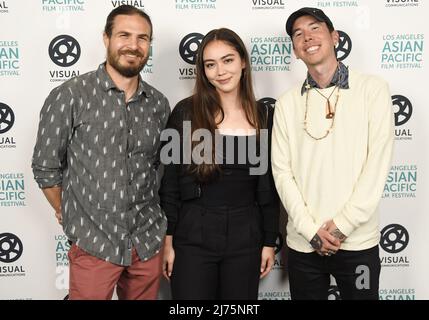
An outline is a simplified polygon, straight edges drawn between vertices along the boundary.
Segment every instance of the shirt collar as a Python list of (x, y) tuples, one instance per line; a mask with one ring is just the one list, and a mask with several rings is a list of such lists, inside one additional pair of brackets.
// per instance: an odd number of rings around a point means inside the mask
[[(113, 89), (120, 90), (115, 84), (107, 72), (105, 66), (105, 62), (104, 62), (99, 65), (99, 66), (96, 72), (97, 76), (97, 83), (102, 87), (104, 91), (108, 91)], [(152, 93), (150, 88), (147, 83), (142, 80), (140, 74), (139, 76), (139, 82), (135, 97), (141, 96), (143, 94), (147, 97), (149, 97)]]
[[(327, 87), (335, 86), (335, 85), (342, 89), (349, 89), (349, 72), (348, 67), (347, 67), (341, 62), (339, 62), (338, 67), (336, 70), (330, 83)], [(308, 89), (313, 88), (320, 88), (319, 86), (307, 71), (307, 78), (304, 82), (301, 89), (301, 95), (302, 95), (306, 92), (307, 88), (307, 84), (309, 85)]]

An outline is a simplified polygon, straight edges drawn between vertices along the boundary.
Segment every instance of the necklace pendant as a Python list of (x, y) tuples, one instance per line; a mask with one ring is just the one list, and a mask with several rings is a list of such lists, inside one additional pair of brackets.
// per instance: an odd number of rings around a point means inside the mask
[[(334, 123), (334, 119), (338, 101), (339, 100), (340, 92), (338, 85), (336, 85), (331, 93), (328, 97), (324, 96), (315, 86), (314, 90), (324, 98), (326, 99), (325, 112), (325, 119), (331, 119), (329, 128), (323, 136), (318, 137), (314, 136), (309, 132), (307, 115), (308, 111), (308, 104), (309, 90), (306, 91), (305, 107), (304, 124), (304, 130), (307, 135), (311, 138), (317, 141), (321, 140), (325, 138), (333, 131)], [(337, 88), (337, 97), (333, 108), (331, 107), (330, 98), (333, 94)], [(323, 110), (318, 109), (319, 111)]]
[(324, 118), (328, 119), (332, 119), (334, 115), (334, 113), (331, 108), (330, 102), (331, 101), (327, 100), (326, 107), (326, 117)]

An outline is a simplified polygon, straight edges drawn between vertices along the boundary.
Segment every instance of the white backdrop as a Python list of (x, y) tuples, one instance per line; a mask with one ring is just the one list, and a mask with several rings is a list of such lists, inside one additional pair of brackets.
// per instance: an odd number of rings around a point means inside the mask
[[(141, 76), (166, 95), (172, 107), (181, 99), (191, 94), (193, 83), (194, 66), (190, 63), (200, 37), (191, 33), (204, 34), (214, 28), (229, 27), (241, 36), (251, 54), (256, 97), (274, 99), (291, 86), (304, 80), (305, 66), (293, 56), (291, 43), (284, 30), (285, 22), (289, 14), (303, 6), (321, 7), (331, 18), (337, 30), (343, 31), (337, 55), (345, 64), (361, 71), (383, 76), (390, 84), (396, 119), (396, 142), (394, 159), (381, 204), (382, 245), (380, 252), (383, 266), (381, 276), (380, 299), (429, 299), (427, 236), (429, 223), (428, 196), (429, 185), (427, 141), (429, 137), (428, 110), (425, 101), (428, 56), (424, 46), (429, 25), (424, 23), (429, 8), (426, 0), (379, 0), (333, 1), (298, 0), (152, 0), (126, 1), (101, 0), (0, 0), (0, 299), (61, 299), (67, 294), (68, 278), (67, 244), (61, 229), (57, 224), (52, 210), (33, 180), (30, 164), (36, 133), (40, 108), (51, 89), (73, 76), (95, 69), (105, 58), (102, 33), (106, 17), (112, 9), (122, 3), (135, 5), (147, 11), (153, 20), (154, 28), (153, 55)], [(285, 266), (285, 253), (280, 235), (275, 268), (260, 284), (260, 299), (290, 299)], [(170, 297), (168, 287), (164, 282), (160, 296), (163, 300)], [(338, 298), (336, 288), (333, 284), (330, 299)], [(61, 44), (56, 49), (49, 55), (49, 46)], [(180, 50), (187, 61), (181, 57)]]

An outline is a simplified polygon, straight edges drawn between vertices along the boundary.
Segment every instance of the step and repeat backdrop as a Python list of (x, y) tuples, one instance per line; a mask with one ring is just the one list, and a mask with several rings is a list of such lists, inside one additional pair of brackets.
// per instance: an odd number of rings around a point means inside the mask
[[(281, 93), (304, 79), (306, 71), (304, 64), (295, 58), (290, 39), (285, 32), (285, 22), (290, 13), (304, 6), (320, 7), (330, 16), (342, 39), (336, 49), (339, 60), (352, 68), (384, 77), (390, 85), (395, 116), (395, 154), (381, 202), (381, 230), (380, 252), (382, 267), (379, 295), (381, 299), (400, 300), (429, 299), (427, 240), (429, 226), (428, 173), (429, 106), (427, 100), (428, 56), (425, 42), (429, 32), (429, 25), (425, 23), (429, 6), (426, 0), (365, 0), (343, 1), (289, 0), (146, 0), (126, 1), (104, 0), (0, 0), (0, 299), (63, 299), (68, 293), (68, 243), (48, 203), (34, 181), (30, 165), (40, 110), (45, 98), (52, 89), (69, 79), (95, 69), (105, 58), (102, 33), (108, 12), (121, 4), (131, 4), (148, 12), (154, 23), (154, 38), (149, 61), (142, 73), (143, 78), (167, 95), (172, 108), (181, 99), (191, 94), (195, 77), (195, 54), (204, 34), (214, 28), (227, 27), (237, 32), (246, 44), (250, 54), (257, 98), (273, 104)], [(274, 270), (261, 281), (259, 299), (290, 299), (286, 263), (283, 215), (277, 243)], [(170, 299), (169, 285), (164, 282), (160, 294), (160, 299)], [(334, 278), (328, 298), (340, 299)]]

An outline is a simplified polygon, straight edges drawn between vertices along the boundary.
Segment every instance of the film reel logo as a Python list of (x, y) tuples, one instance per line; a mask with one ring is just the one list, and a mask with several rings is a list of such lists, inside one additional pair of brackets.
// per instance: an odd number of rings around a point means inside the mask
[(273, 108), (275, 107), (276, 99), (269, 97), (265, 97), (260, 99), (257, 101), (263, 104), (271, 106)]
[(380, 246), (381, 246), (383, 250), (389, 253), (398, 253), (404, 250), (407, 246), (409, 242), (409, 235), (407, 230), (402, 226), (398, 224), (390, 224), (383, 228), (381, 232)]
[(49, 55), (52, 61), (57, 65), (61, 67), (69, 67), (75, 64), (79, 60), (81, 53), (81, 48), (79, 43), (76, 39), (71, 36), (67, 35), (59, 35), (53, 39), (49, 45)]
[(191, 33), (187, 35), (181, 40), (181, 41), (179, 45), (179, 52), (182, 59), (186, 62), (192, 65), (196, 64), (197, 53), (201, 43), (204, 36), (202, 34), (198, 33)]
[(21, 240), (15, 235), (11, 233), (2, 233), (0, 236), (0, 262), (9, 263), (14, 262), (20, 258), (23, 252), (23, 246)]
[(395, 126), (400, 126), (408, 122), (412, 115), (413, 109), (412, 105), (409, 99), (404, 96), (400, 95), (393, 95), (392, 98), (392, 102), (393, 106), (399, 107), (395, 113)]
[(15, 116), (13, 110), (7, 105), (3, 103), (0, 103), (0, 134), (1, 134), (5, 133), (11, 129), (13, 125), (15, 120)]
[(336, 55), (338, 60), (341, 61), (345, 60), (349, 55), (352, 49), (352, 42), (350, 37), (346, 33), (342, 31), (338, 31), (339, 37), (339, 41), (336, 47), (335, 48)]

